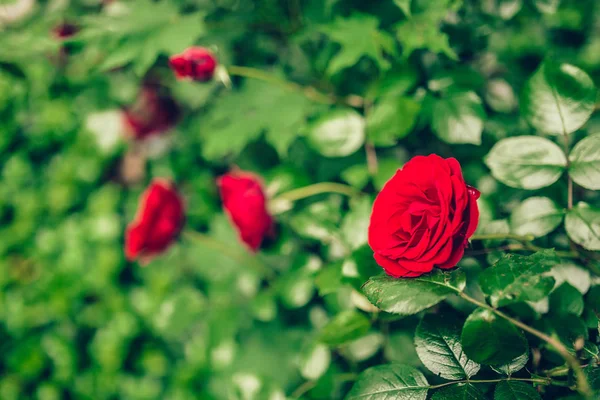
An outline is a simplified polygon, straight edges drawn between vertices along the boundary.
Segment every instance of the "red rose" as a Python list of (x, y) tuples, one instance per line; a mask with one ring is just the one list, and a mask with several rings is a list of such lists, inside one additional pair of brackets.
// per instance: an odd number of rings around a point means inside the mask
[(155, 179), (142, 195), (136, 217), (127, 228), (125, 242), (125, 253), (128, 260), (133, 260), (140, 258), (145, 261), (166, 250), (176, 238), (184, 225), (184, 209), (182, 200), (170, 181)]
[(58, 39), (65, 39), (70, 37), (76, 34), (79, 30), (77, 26), (73, 24), (67, 23), (63, 23), (53, 28), (52, 31), (53, 35)]
[(201, 47), (190, 47), (180, 54), (170, 57), (169, 64), (171, 68), (174, 72), (177, 78), (181, 79), (185, 78), (189, 78), (193, 80), (204, 82), (208, 81), (212, 78), (217, 65), (217, 61), (213, 53), (206, 49)]
[(224, 209), (230, 220), (238, 232), (240, 238), (251, 250), (256, 251), (260, 246), (265, 236), (272, 232), (273, 226), (273, 220), (266, 207), (266, 197), (259, 178), (250, 173), (244, 172), (232, 172), (218, 178), (217, 182)]
[(130, 107), (124, 110), (123, 115), (125, 127), (126, 131), (136, 139), (143, 139), (151, 135), (163, 133), (172, 127), (177, 122), (179, 115), (179, 108), (175, 101), (170, 97), (159, 93), (158, 89), (151, 86), (145, 86), (141, 91), (135, 103)]
[(453, 268), (462, 257), (469, 238), (473, 235), (478, 223), (479, 213), (476, 201), (479, 196), (479, 192), (465, 184), (459, 162), (453, 158), (444, 159), (433, 154), (428, 156), (417, 156), (412, 159), (388, 181), (374, 202), (368, 234), (369, 245), (373, 249), (376, 262), (382, 267), (388, 275), (395, 277), (415, 277), (431, 271), (435, 267), (444, 269)]

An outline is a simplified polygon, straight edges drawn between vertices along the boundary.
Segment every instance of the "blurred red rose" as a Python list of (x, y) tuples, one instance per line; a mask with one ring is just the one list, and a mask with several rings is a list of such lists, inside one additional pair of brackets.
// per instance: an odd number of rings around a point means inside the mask
[(253, 251), (257, 251), (265, 237), (273, 231), (273, 220), (266, 207), (266, 197), (260, 179), (251, 173), (235, 171), (224, 175), (218, 178), (217, 182), (224, 209), (230, 220), (238, 232), (240, 239)]
[(370, 246), (373, 250), (375, 259), (388, 275), (395, 277), (416, 277), (431, 271), (435, 267), (444, 269), (453, 268), (462, 257), (469, 238), (473, 235), (478, 223), (479, 213), (476, 201), (480, 193), (466, 184), (463, 178), (460, 165), (456, 159), (452, 158), (445, 159), (433, 154), (428, 156), (417, 156), (412, 159), (388, 181), (374, 202), (368, 234)]
[(180, 54), (171, 56), (169, 62), (170, 67), (174, 72), (177, 78), (182, 79), (187, 78), (198, 81), (205, 82), (211, 80), (217, 65), (217, 61), (213, 53), (206, 49), (201, 47), (190, 47)]
[(127, 133), (139, 140), (154, 134), (159, 134), (168, 130), (177, 123), (180, 113), (179, 108), (176, 102), (169, 96), (161, 94), (158, 89), (152, 86), (145, 86), (141, 90), (135, 103), (123, 112), (124, 123)]
[(179, 234), (185, 221), (183, 201), (171, 182), (156, 178), (145, 191), (141, 197), (137, 215), (127, 228), (125, 238), (125, 253), (128, 260), (134, 260), (139, 258), (143, 261), (148, 261), (153, 257), (166, 250)]
[(76, 25), (68, 23), (63, 23), (59, 25), (58, 25), (52, 29), (52, 32), (55, 37), (59, 39), (65, 39), (70, 37), (76, 34), (79, 30), (79, 29)]

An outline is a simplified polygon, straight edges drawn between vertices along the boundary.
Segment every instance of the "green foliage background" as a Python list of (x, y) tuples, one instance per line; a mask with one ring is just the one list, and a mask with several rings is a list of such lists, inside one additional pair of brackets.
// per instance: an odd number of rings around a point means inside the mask
[[(0, 1), (0, 393), (2, 399), (328, 399), (479, 399), (576, 399), (575, 378), (549, 344), (458, 296), (464, 292), (563, 342), (584, 365), (592, 390), (599, 390), (598, 346), (600, 213), (600, 128), (594, 83), (600, 83), (600, 3), (594, 0), (227, 0), (39, 1), (17, 19), (13, 0)], [(431, 153), (459, 159), (467, 182), (482, 191), (479, 236), (458, 272), (433, 274), (417, 280), (393, 280), (380, 276), (365, 239), (372, 200), (389, 177), (413, 155)], [(206, 233), (202, 238), (185, 233), (169, 251), (143, 268), (125, 261), (122, 248), (124, 227), (133, 218), (140, 193), (152, 177), (170, 177), (178, 183), (187, 203), (187, 230)], [(255, 257), (246, 253), (220, 209), (214, 179), (234, 165), (263, 176), (278, 220), (278, 235)], [(159, 80), (184, 109), (184, 117), (163, 143), (134, 144), (123, 137), (119, 110), (133, 103), (143, 80)], [(224, 67), (218, 80), (205, 84), (174, 80), (166, 58), (194, 43), (213, 49)], [(321, 181), (348, 184), (362, 195), (321, 194), (291, 203), (277, 195)], [(50, 29), (67, 20), (82, 29), (66, 42), (53, 37)], [(124, 180), (122, 163), (126, 155), (141, 164), (140, 178)], [(478, 385), (445, 382), (471, 379), (494, 381)], [(557, 248), (525, 258), (526, 253), (541, 248)], [(384, 397), (372, 388), (385, 388), (396, 397)], [(502, 258), (507, 250), (522, 254)], [(575, 181), (571, 199), (568, 180)]]

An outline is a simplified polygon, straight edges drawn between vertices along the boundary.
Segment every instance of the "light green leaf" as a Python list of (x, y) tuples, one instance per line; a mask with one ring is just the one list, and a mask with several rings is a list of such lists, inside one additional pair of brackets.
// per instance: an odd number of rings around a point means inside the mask
[(345, 216), (341, 226), (341, 234), (346, 244), (348, 244), (351, 250), (357, 249), (363, 245), (367, 244), (368, 229), (372, 205), (371, 197), (365, 195), (357, 199), (352, 199), (350, 211)]
[(431, 399), (432, 400), (485, 400), (485, 397), (483, 393), (473, 385), (466, 383), (460, 383), (445, 387), (435, 391)]
[(347, 156), (355, 152), (363, 145), (365, 138), (365, 119), (353, 109), (333, 111), (323, 116), (313, 123), (307, 134), (307, 139), (310, 146), (321, 154), (327, 157), (342, 157)]
[(434, 53), (442, 53), (452, 60), (458, 60), (458, 56), (450, 46), (447, 34), (441, 31), (439, 27), (440, 20), (437, 19), (438, 15), (432, 16), (427, 13), (417, 15), (413, 15), (410, 19), (403, 21), (396, 25), (396, 36), (402, 47), (402, 58), (407, 59), (415, 50), (422, 49), (426, 49)]
[(518, 235), (533, 235), (536, 237), (541, 237), (549, 233), (561, 224), (564, 215), (564, 211), (558, 207), (554, 201), (546, 197), (531, 197), (524, 201), (511, 212), (510, 223), (511, 231)]
[(545, 14), (555, 14), (558, 9), (560, 2), (560, 0), (534, 0), (534, 3), (537, 9), (541, 12)]
[(560, 148), (550, 140), (541, 137), (531, 136), (519, 136), (504, 139), (496, 143), (484, 160), (495, 178), (509, 186), (524, 189), (538, 189), (552, 184), (560, 177), (567, 163), (566, 157)]
[(510, 376), (514, 373), (519, 371), (524, 368), (527, 363), (529, 359), (529, 352), (528, 350), (523, 354), (516, 357), (510, 362), (506, 364), (498, 366), (491, 366), (492, 369), (497, 372), (505, 375)]
[(568, 171), (574, 182), (586, 188), (596, 190), (600, 190), (600, 134), (596, 134), (585, 138), (576, 144), (569, 154), (570, 165)]
[(584, 71), (570, 64), (556, 64), (549, 61), (543, 62), (526, 84), (521, 97), (521, 113), (535, 129), (541, 132), (554, 135), (569, 134), (580, 128), (590, 117), (594, 109), (596, 98), (596, 90), (592, 80)]
[(567, 283), (564, 283), (553, 291), (550, 296), (549, 303), (549, 309), (552, 314), (573, 314), (579, 316), (583, 313), (584, 305), (583, 295), (574, 287)]
[(459, 92), (452, 94), (445, 98), (435, 100), (432, 111), (432, 126), (433, 130), (438, 137), (445, 142), (454, 144), (467, 143), (479, 145), (481, 142), (481, 136), (483, 128), (483, 122), (486, 116), (483, 106), (479, 97), (473, 92)]
[(357, 311), (347, 310), (336, 315), (322, 330), (319, 337), (321, 341), (331, 347), (335, 347), (361, 337), (365, 335), (369, 330), (371, 325), (369, 319), (363, 314)]
[(438, 303), (450, 295), (455, 294), (462, 291), (467, 283), (463, 271), (444, 272), (435, 269), (432, 273), (415, 278), (393, 278), (386, 275), (381, 275), (370, 278), (362, 287), (364, 293), (372, 304), (387, 312), (402, 315), (411, 315), (417, 313)]
[(524, 256), (512, 254), (506, 254), (491, 267), (482, 272), (478, 278), (483, 292), (488, 295), (493, 306), (498, 307), (522, 301), (538, 301), (548, 295), (554, 286), (554, 279), (550, 276), (546, 275), (559, 261), (553, 250), (543, 250), (529, 256)]
[(391, 96), (383, 99), (374, 106), (367, 116), (367, 136), (372, 143), (377, 146), (394, 146), (398, 140), (403, 138), (411, 132), (415, 123), (421, 107), (420, 103), (410, 98)]
[(499, 383), (498, 383), (494, 392), (494, 400), (541, 400), (541, 397), (531, 384), (526, 383), (517, 381), (504, 381)]
[(493, 311), (482, 308), (478, 308), (468, 317), (462, 330), (461, 341), (465, 354), (471, 359), (482, 364), (491, 365), (502, 365), (510, 362), (527, 351), (527, 342), (522, 333), (518, 331), (516, 327), (509, 322), (499, 317)]
[(458, 380), (471, 377), (479, 371), (480, 365), (468, 359), (464, 353), (460, 342), (461, 326), (460, 322), (450, 316), (429, 314), (422, 319), (417, 328), (415, 335), (415, 344), (417, 353), (425, 366), (435, 374), (445, 379), (452, 380)]
[(576, 264), (564, 262), (553, 267), (550, 273), (554, 278), (556, 282), (554, 287), (557, 287), (563, 283), (566, 282), (577, 289), (583, 294), (586, 294), (590, 288), (591, 284), (591, 279), (590, 272), (585, 268)]
[(579, 202), (575, 207), (568, 211), (565, 221), (565, 227), (568, 235), (574, 242), (589, 250), (600, 250), (600, 209), (595, 208), (584, 202)]
[(318, 343), (312, 345), (303, 352), (299, 366), (302, 377), (308, 380), (317, 380), (326, 372), (329, 367), (331, 360), (331, 352), (328, 347), (319, 343)]
[(385, 70), (389, 68), (390, 64), (383, 56), (384, 52), (390, 53), (394, 53), (394, 46), (393, 39), (386, 32), (378, 30), (379, 22), (378, 18), (366, 14), (354, 13), (348, 18), (343, 19), (338, 17), (332, 24), (326, 26), (321, 30), (332, 40), (340, 44), (341, 48), (330, 61), (327, 69), (327, 73), (332, 75), (346, 68), (353, 66), (364, 56), (368, 57), (375, 61), (380, 68)]
[(427, 396), (428, 386), (428, 382), (422, 373), (415, 368), (407, 365), (397, 364), (388, 364), (369, 368), (360, 374), (356, 382), (347, 396), (345, 400), (425, 400)]
[(410, 7), (411, 3), (412, 0), (394, 0), (394, 2), (402, 11), (405, 15), (405, 16), (410, 17), (411, 15)]

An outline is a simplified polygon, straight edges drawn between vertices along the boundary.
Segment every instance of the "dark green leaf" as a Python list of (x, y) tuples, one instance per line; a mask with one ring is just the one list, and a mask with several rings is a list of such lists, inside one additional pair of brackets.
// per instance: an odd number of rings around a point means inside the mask
[(576, 183), (586, 188), (596, 190), (600, 190), (600, 134), (596, 134), (585, 138), (576, 144), (569, 154), (570, 165), (569, 166), (569, 174)]
[(320, 341), (332, 347), (335, 347), (361, 337), (367, 333), (371, 325), (368, 318), (362, 313), (355, 311), (348, 310), (336, 315), (322, 330), (320, 334)]
[(493, 306), (497, 307), (523, 301), (538, 301), (548, 295), (553, 288), (555, 282), (553, 278), (544, 274), (550, 271), (553, 266), (560, 263), (553, 250), (544, 250), (529, 256), (524, 256), (512, 254), (506, 254), (493, 266), (487, 269), (480, 275), (479, 279), (483, 293), (488, 295)]
[(428, 388), (428, 383), (422, 373), (415, 368), (406, 365), (398, 364), (390, 364), (370, 368), (361, 373), (358, 379), (347, 396), (345, 400), (426, 400)]
[(586, 374), (589, 383), (591, 387), (595, 394), (600, 394), (600, 366), (591, 364), (585, 368), (584, 371)]
[(367, 117), (367, 135), (369, 140), (376, 146), (391, 146), (395, 145), (397, 141), (410, 133), (415, 123), (421, 107), (420, 103), (410, 98), (391, 96), (383, 99), (377, 103), (369, 113)]
[(317, 121), (313, 123), (307, 134), (307, 139), (311, 147), (326, 157), (340, 157), (347, 156), (355, 152), (363, 145), (365, 138), (365, 122), (362, 116), (353, 110), (349, 109), (345, 110), (337, 110), (329, 113), (323, 116)]
[(452, 380), (457, 380), (471, 377), (479, 371), (480, 365), (468, 359), (464, 353), (460, 342), (461, 326), (460, 322), (450, 316), (444, 316), (431, 314), (425, 316), (421, 321), (417, 328), (415, 336), (415, 344), (417, 353), (422, 362), (429, 370), (445, 379)]
[(494, 400), (541, 400), (541, 398), (537, 391), (534, 389), (532, 385), (524, 382), (514, 381), (504, 381), (497, 384), (494, 394)]
[(583, 313), (584, 305), (583, 295), (574, 287), (567, 283), (564, 283), (554, 290), (550, 296), (549, 308), (551, 313), (560, 314), (573, 314), (579, 316)]
[(434, 101), (432, 112), (432, 126), (433, 130), (440, 139), (448, 143), (456, 144), (467, 143), (479, 145), (481, 142), (481, 136), (483, 128), (483, 123), (486, 115), (479, 97), (473, 92), (461, 92), (454, 93), (445, 98)]
[(494, 312), (482, 308), (478, 308), (468, 317), (462, 330), (461, 341), (465, 354), (471, 359), (482, 364), (489, 365), (500, 365), (509, 363), (515, 358), (525, 353), (528, 347), (525, 337), (518, 331), (516, 327), (509, 322), (497, 316)]
[(564, 211), (558, 207), (554, 201), (546, 197), (531, 197), (524, 201), (512, 211), (510, 221), (511, 231), (518, 235), (533, 235), (536, 237), (544, 236), (552, 231), (561, 224), (564, 215)]
[(484, 400), (485, 398), (484, 394), (478, 389), (474, 386), (470, 384), (466, 383), (460, 383), (442, 388), (435, 391), (431, 399), (432, 400)]
[(521, 113), (528, 120), (530, 124), (540, 132), (555, 135), (568, 134), (577, 130), (588, 120), (594, 109), (596, 98), (596, 90), (592, 80), (584, 71), (570, 64), (556, 64), (548, 60), (542, 64), (526, 84), (521, 97)]
[(491, 366), (492, 369), (497, 372), (505, 375), (510, 376), (514, 373), (519, 371), (524, 368), (527, 363), (529, 359), (529, 352), (528, 350), (523, 354), (516, 357), (510, 362), (506, 364), (497, 366)]
[(560, 177), (567, 163), (565, 155), (557, 145), (548, 139), (534, 136), (521, 136), (504, 139), (496, 143), (484, 160), (486, 164), (491, 170), (494, 177), (508, 186), (524, 189), (538, 189), (552, 184)]
[(363, 290), (367, 297), (374, 305), (387, 312), (396, 314), (411, 315), (417, 313), (438, 303), (450, 295), (460, 292), (464, 289), (466, 282), (465, 274), (458, 270), (451, 272), (444, 272), (436, 270), (432, 273), (415, 278), (393, 278), (386, 275), (380, 275), (369, 279), (363, 286)]
[(565, 227), (568, 235), (574, 242), (589, 250), (600, 250), (600, 209), (595, 208), (584, 202), (579, 202), (576, 206), (567, 212), (565, 223)]

